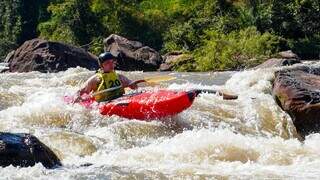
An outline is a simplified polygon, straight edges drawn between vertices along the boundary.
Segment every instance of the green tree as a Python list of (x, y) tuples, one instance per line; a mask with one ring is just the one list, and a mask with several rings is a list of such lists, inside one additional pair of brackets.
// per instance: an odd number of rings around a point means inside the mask
[[(155, 9), (145, 9), (146, 5), (147, 5), (146, 1), (139, 1), (135, 0), (131, 1), (123, 0), (93, 0), (91, 6), (92, 11), (96, 14), (103, 26), (105, 30), (104, 36), (108, 36), (108, 35), (113, 33), (121, 35), (134, 40), (138, 40), (158, 50), (162, 49), (161, 48), (162, 42), (162, 32), (165, 28), (164, 26), (165, 18), (162, 12)], [(154, 4), (154, 1), (148, 1), (152, 4)]]
[(204, 32), (210, 29), (218, 29), (223, 32), (227, 33), (237, 29), (237, 23), (235, 19), (239, 14), (230, 2), (222, 0), (204, 1), (206, 0), (197, 0), (190, 4), (185, 11), (181, 11), (185, 20), (176, 21), (170, 26), (169, 30), (165, 32), (164, 37), (165, 43), (164, 48), (165, 51), (169, 51), (182, 49), (188, 51), (192, 51), (199, 47), (201, 40), (201, 36), (205, 34)]
[(49, 0), (35, 0), (31, 1), (17, 0), (0, 0), (0, 58), (3, 59), (8, 52), (16, 48), (25, 41), (37, 37), (38, 33), (36, 30), (37, 25), (39, 20), (46, 15), (45, 10)]
[(75, 45), (82, 45), (87, 44), (95, 37), (102, 34), (103, 29), (101, 25), (95, 16), (91, 11), (89, 2), (85, 0), (67, 0), (63, 1), (57, 1), (53, 3), (48, 7), (48, 11), (51, 13), (51, 17), (48, 21), (41, 23), (38, 27), (40, 32), (40, 36), (46, 38), (50, 40), (66, 42)]
[(1, 1), (0, 2), (0, 37), (0, 55), (1, 59), (3, 59), (9, 51), (17, 47), (18, 46), (18, 42), (19, 36), (21, 33), (21, 29), (22, 19), (20, 15), (19, 14), (19, 10), (22, 4), (18, 1), (3, 0)]

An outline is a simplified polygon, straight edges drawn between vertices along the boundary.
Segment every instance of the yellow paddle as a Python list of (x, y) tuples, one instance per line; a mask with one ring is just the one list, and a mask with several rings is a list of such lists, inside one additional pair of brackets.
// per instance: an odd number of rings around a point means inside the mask
[(150, 83), (157, 83), (159, 82), (172, 80), (176, 79), (176, 77), (168, 75), (160, 75), (162, 76), (158, 76), (148, 77), (142, 80), (145, 82)]
[(109, 92), (122, 88), (128, 87), (132, 85), (144, 82), (147, 83), (154, 85), (155, 83), (159, 83), (160, 82), (172, 80), (176, 79), (176, 77), (167, 75), (161, 75), (163, 76), (158, 76), (148, 77), (144, 79), (134, 81), (127, 86), (123, 87), (125, 86), (118, 86), (110, 88), (91, 94), (91, 96), (96, 96), (103, 93)]

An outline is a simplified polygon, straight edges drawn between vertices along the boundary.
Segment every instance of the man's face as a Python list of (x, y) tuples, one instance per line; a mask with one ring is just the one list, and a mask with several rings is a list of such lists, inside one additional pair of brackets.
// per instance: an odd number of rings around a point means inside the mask
[(114, 70), (115, 66), (115, 61), (112, 59), (108, 60), (106, 60), (106, 61), (102, 63), (102, 65), (104, 72), (110, 72)]

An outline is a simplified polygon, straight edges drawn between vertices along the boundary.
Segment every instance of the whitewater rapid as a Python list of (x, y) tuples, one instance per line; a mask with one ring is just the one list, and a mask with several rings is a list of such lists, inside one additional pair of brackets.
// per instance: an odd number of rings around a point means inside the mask
[(84, 81), (95, 72), (81, 68), (73, 68), (64, 72), (54, 73), (41, 73), (37, 72), (23, 73), (8, 73), (0, 74), (0, 131), (7, 132), (31, 133), (37, 137), (54, 151), (61, 159), (64, 166), (60, 168), (51, 170), (45, 169), (40, 163), (33, 167), (23, 168), (9, 166), (4, 168), (0, 168), (0, 179), (116, 179), (120, 178), (133, 179), (200, 179), (204, 178), (228, 179), (316, 179), (320, 176), (320, 172), (317, 168), (320, 164), (320, 152), (318, 146), (320, 139), (320, 134), (314, 134), (307, 136), (305, 141), (300, 141), (291, 119), (275, 102), (271, 94), (274, 72), (280, 68), (274, 68), (236, 72), (184, 73), (162, 72), (145, 73), (141, 72), (119, 72), (135, 80), (147, 77), (165, 74), (175, 76), (175, 80), (162, 83), (154, 87), (141, 86), (140, 90), (156, 89), (163, 88), (180, 90), (195, 89), (212, 89), (239, 95), (238, 100), (224, 100), (217, 94), (202, 94), (197, 97), (190, 108), (176, 116), (160, 121), (156, 120), (149, 122), (130, 120), (116, 116), (109, 117), (100, 115), (97, 110), (89, 110), (79, 105), (66, 104), (63, 100), (63, 95), (73, 95)]

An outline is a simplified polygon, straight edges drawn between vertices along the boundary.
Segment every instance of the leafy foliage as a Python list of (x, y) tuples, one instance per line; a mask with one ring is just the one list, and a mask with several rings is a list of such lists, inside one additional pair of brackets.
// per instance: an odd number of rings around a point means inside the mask
[(201, 71), (217, 70), (234, 69), (255, 65), (265, 58), (278, 51), (277, 46), (279, 43), (280, 38), (276, 36), (269, 33), (262, 34), (257, 31), (255, 27), (250, 27), (243, 30), (238, 31), (234, 31), (228, 34), (222, 33), (216, 30), (207, 31), (206, 36), (203, 41), (203, 45), (195, 51), (195, 58), (198, 65), (197, 68)]
[(237, 69), (249, 66), (269, 57), (278, 50), (284, 50), (291, 49), (303, 58), (319, 58), (320, 52), (320, 5), (318, 1), (312, 0), (191, 0), (77, 0), (36, 0), (32, 1), (14, 0), (0, 0), (0, 59), (4, 57), (9, 51), (16, 48), (26, 40), (37, 37), (63, 42), (83, 47), (93, 53), (97, 54), (103, 51), (102, 40), (111, 34), (118, 34), (127, 38), (139, 41), (163, 53), (177, 50), (182, 51), (193, 57), (178, 63), (177, 68), (183, 71), (196, 70), (204, 71), (211, 70)]
[(45, 8), (48, 3), (48, 0), (37, 0), (33, 1), (15, 0), (0, 0), (0, 59), (4, 58), (8, 52), (16, 48), (25, 41), (34, 38), (38, 36), (37, 29), (38, 21), (46, 16)]
[(58, 1), (51, 4), (48, 8), (48, 10), (51, 14), (51, 18), (47, 21), (39, 24), (40, 36), (54, 41), (60, 41), (76, 45), (83, 45), (89, 43), (93, 37), (94, 37), (102, 33), (100, 31), (99, 22), (96, 18), (91, 11), (88, 1), (82, 0), (68, 0), (64, 1)]

